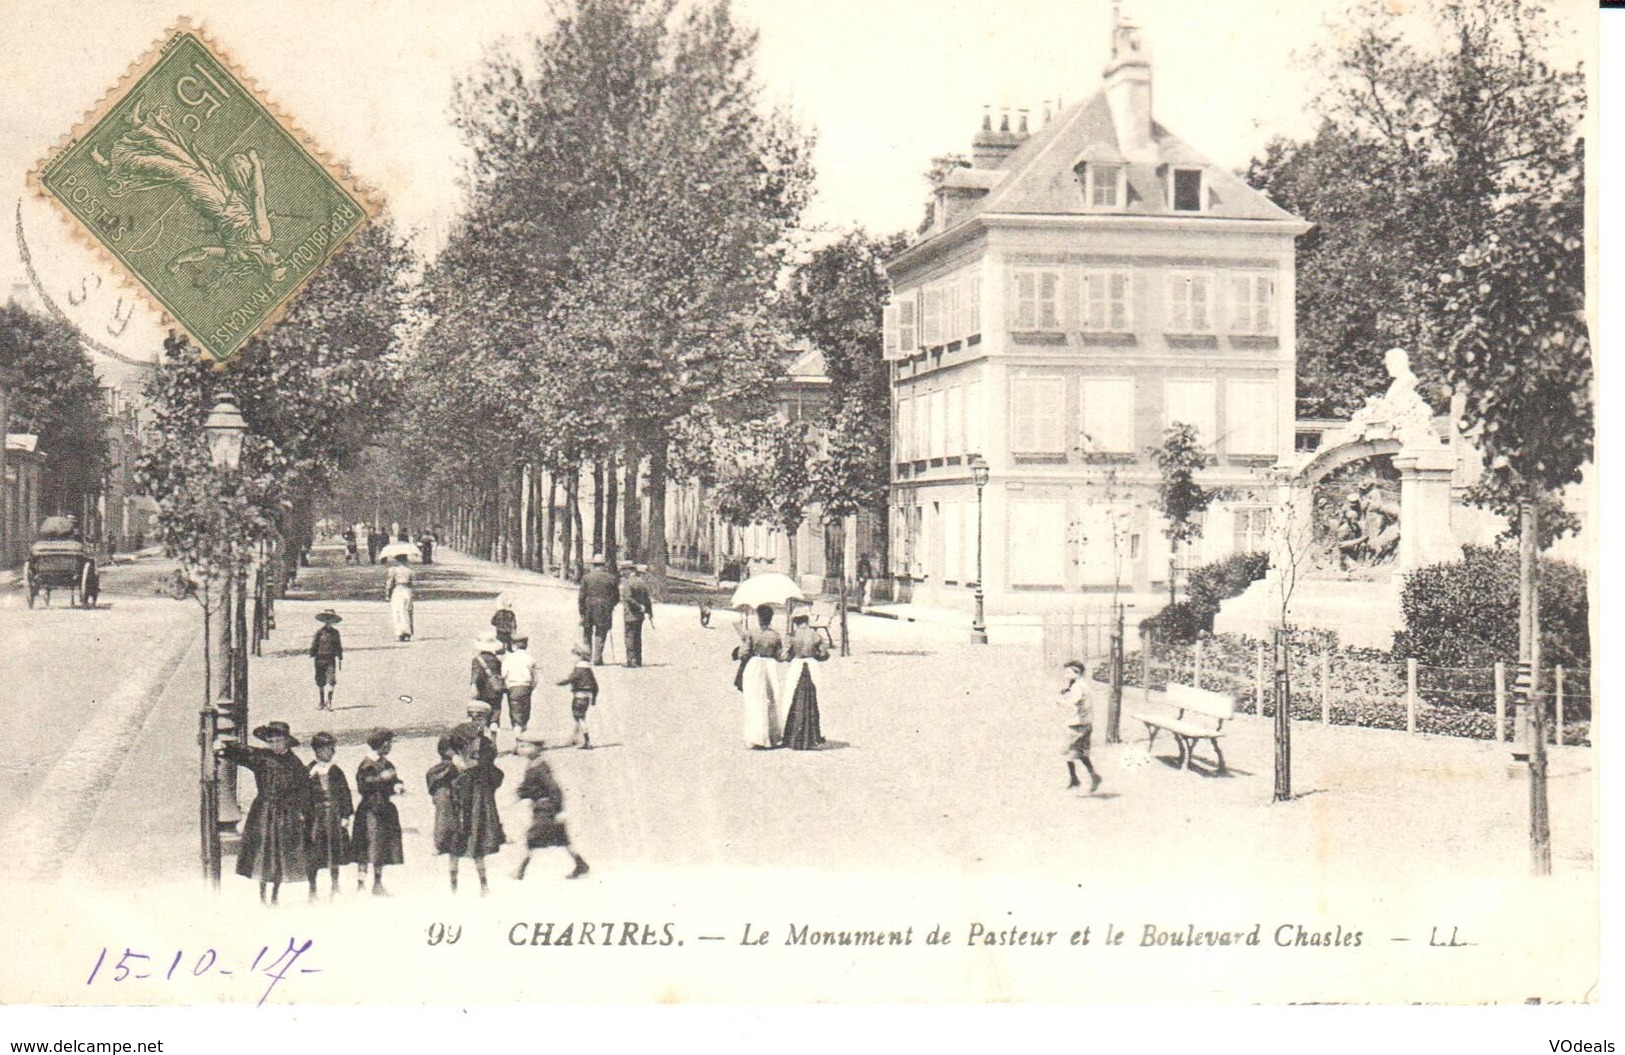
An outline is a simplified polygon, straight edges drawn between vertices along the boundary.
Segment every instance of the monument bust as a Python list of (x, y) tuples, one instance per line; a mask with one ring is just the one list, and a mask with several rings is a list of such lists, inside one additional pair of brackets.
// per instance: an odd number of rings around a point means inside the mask
[(1369, 399), (1353, 416), (1345, 431), (1358, 439), (1397, 439), (1405, 448), (1437, 446), (1439, 441), (1432, 424), (1432, 410), (1417, 391), (1418, 379), (1410, 367), (1408, 353), (1402, 348), (1392, 348), (1385, 354), (1384, 364), (1391, 378), (1390, 386), (1382, 396)]

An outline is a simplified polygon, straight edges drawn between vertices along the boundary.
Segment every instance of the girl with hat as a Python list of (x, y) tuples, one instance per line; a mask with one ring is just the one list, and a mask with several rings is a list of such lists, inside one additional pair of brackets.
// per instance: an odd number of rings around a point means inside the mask
[(305, 764), (290, 750), (299, 744), (285, 721), (271, 721), (254, 729), (253, 736), (267, 744), (267, 748), (249, 747), (232, 740), (222, 740), (215, 749), (219, 755), (250, 770), (255, 776), (256, 795), (243, 824), (241, 846), (237, 858), (236, 872), (241, 876), (259, 880), (261, 903), (276, 904), (281, 883), (309, 878), (309, 845), (312, 809), (311, 782)]
[(326, 867), (331, 880), (330, 897), (338, 892), (340, 868), (353, 860), (347, 825), (354, 812), (354, 803), (349, 783), (342, 770), (334, 761), (336, 742), (331, 732), (319, 732), (312, 737), (311, 746), (316, 758), (308, 767), (312, 798), (312, 838), (308, 878), (311, 899), (317, 897), (317, 872)]
[(366, 875), (370, 865), (373, 877), (373, 896), (382, 896), (387, 893), (382, 885), (382, 867), (404, 863), (401, 826), (398, 811), (391, 798), (405, 790), (394, 763), (388, 759), (394, 737), (391, 731), (381, 728), (373, 731), (367, 739), (370, 750), (356, 770), (356, 787), (361, 801), (355, 812), (352, 840), (353, 855), (358, 866), (358, 891), (365, 887)]
[(452, 789), (458, 823), (450, 872), (451, 889), (456, 890), (459, 859), (465, 857), (473, 859), (479, 879), (482, 896), (489, 893), (484, 857), (498, 851), (506, 841), (496, 801), (496, 791), (504, 781), (504, 774), (492, 761), (495, 752), (488, 754), (489, 740), (480, 722), (469, 722), (458, 726), (452, 734), (458, 746), (452, 760), (458, 771)]

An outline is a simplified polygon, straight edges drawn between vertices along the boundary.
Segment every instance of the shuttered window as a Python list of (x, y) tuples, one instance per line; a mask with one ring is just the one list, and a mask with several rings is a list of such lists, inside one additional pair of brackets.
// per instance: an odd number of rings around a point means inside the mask
[(1169, 332), (1185, 334), (1205, 334), (1213, 332), (1212, 291), (1212, 278), (1207, 272), (1171, 272), (1168, 281), (1168, 312), (1167, 327)]
[(1132, 378), (1086, 378), (1083, 383), (1083, 430), (1085, 437), (1085, 448), (1091, 452), (1113, 454), (1133, 453), (1135, 449), (1134, 423), (1135, 405), (1135, 386)]
[(1233, 455), (1271, 455), (1277, 453), (1277, 427), (1276, 386), (1274, 381), (1232, 381), (1227, 382), (1226, 417), (1226, 450)]
[(1067, 446), (1063, 420), (1064, 394), (1064, 379), (1058, 376), (1012, 378), (1010, 385), (1011, 452), (1015, 454), (1048, 455), (1064, 454)]
[(1203, 446), (1211, 450), (1215, 436), (1215, 382), (1208, 380), (1167, 380), (1164, 385), (1164, 426), (1182, 422), (1194, 427)]

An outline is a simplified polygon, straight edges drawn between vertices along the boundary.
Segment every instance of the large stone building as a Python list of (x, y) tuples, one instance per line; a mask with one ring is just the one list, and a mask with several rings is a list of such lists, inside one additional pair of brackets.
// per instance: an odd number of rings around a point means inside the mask
[[(895, 431), (891, 563), (902, 600), (968, 607), (980, 539), (989, 612), (1017, 612), (1102, 602), (1115, 588), (1143, 593), (1164, 588), (1171, 569), (1163, 520), (1151, 507), (1158, 475), (1148, 455), (1171, 421), (1192, 424), (1214, 459), (1202, 482), (1225, 496), (1205, 514), (1203, 540), (1182, 557), (1182, 566), (1236, 551), (1265, 549), (1271, 497), (1267, 471), (1294, 450), (1294, 246), (1308, 226), (1205, 158), (1153, 120), (1151, 63), (1138, 26), (1119, 20), (1101, 90), (1028, 132), (1026, 118), (985, 119), (973, 142), (973, 165), (951, 171), (937, 190), (931, 230), (887, 265), (895, 295), (886, 315), (886, 354), (892, 362)], [(972, 463), (978, 454), (989, 468), (979, 523)]]

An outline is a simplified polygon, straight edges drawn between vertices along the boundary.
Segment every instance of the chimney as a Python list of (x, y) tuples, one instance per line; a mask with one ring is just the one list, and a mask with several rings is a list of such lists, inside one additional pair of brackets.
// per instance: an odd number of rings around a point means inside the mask
[(1029, 137), (1027, 110), (1019, 111), (1017, 130), (1012, 130), (1011, 114), (1008, 108), (1003, 109), (995, 131), (989, 109), (985, 106), (981, 129), (973, 139), (972, 148), (973, 167), (984, 169), (998, 169), (1008, 156)]
[(1117, 135), (1119, 149), (1129, 161), (1143, 163), (1155, 163), (1156, 152), (1152, 136), (1152, 87), (1150, 62), (1140, 27), (1131, 20), (1123, 17), (1114, 4), (1110, 60), (1105, 69), (1105, 94)]

